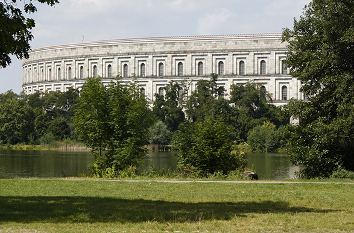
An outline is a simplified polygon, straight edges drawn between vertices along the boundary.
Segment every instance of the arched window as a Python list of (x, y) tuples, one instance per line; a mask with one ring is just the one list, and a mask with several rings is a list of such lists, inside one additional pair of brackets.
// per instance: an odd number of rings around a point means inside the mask
[(145, 63), (141, 63), (140, 68), (140, 75), (141, 77), (145, 77), (146, 73), (145, 66), (146, 68)]
[(288, 73), (288, 67), (286, 61), (287, 60), (282, 60), (282, 64), (281, 62), (282, 66), (282, 73), (283, 75), (287, 75)]
[(59, 67), (57, 71), (57, 80), (61, 80), (61, 68)]
[(34, 68), (34, 82), (37, 82), (38, 80), (37, 68)]
[(158, 73), (159, 77), (160, 77), (164, 76), (164, 65), (161, 61), (161, 64), (160, 62), (158, 66), (159, 70), (158, 68), (159, 72)]
[(32, 70), (30, 67), (29, 72), (29, 82), (33, 83), (31, 82), (33, 82), (32, 79)]
[(260, 94), (261, 98), (266, 98), (266, 93), (267, 91), (265, 86), (261, 86), (260, 89)]
[(128, 64), (124, 64), (123, 67), (123, 76), (124, 78), (128, 77)]
[(112, 78), (112, 66), (110, 63), (107, 67), (107, 76), (108, 78)]
[(266, 61), (264, 60), (263, 59), (260, 63), (260, 73), (261, 75), (265, 75), (266, 73)]
[(159, 87), (158, 92), (158, 93), (160, 96), (164, 96), (164, 91), (165, 91), (164, 87)]
[(287, 94), (288, 95), (287, 87), (286, 86), (282, 86), (282, 95), (281, 99), (283, 100), (287, 100), (288, 98)]
[(67, 76), (68, 81), (69, 80), (72, 79), (72, 71), (71, 67), (68, 67)]
[(224, 62), (222, 61), (221, 60), (218, 64), (218, 75), (224, 75)]
[(198, 65), (198, 76), (203, 76), (204, 75), (204, 71), (203, 62), (199, 62)]
[(95, 64), (93, 67), (93, 77), (97, 77), (97, 67)]
[(83, 66), (80, 66), (79, 71), (79, 78), (82, 79), (83, 79), (83, 73), (84, 69)]
[(181, 62), (179, 62), (177, 66), (177, 75), (179, 76), (183, 76), (183, 63)]
[(240, 61), (239, 64), (239, 75), (245, 75), (245, 62), (244, 61)]

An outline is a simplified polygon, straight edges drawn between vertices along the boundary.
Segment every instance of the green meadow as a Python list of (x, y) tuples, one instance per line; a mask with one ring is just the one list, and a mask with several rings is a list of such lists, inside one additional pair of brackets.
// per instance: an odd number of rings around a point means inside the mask
[(216, 182), (175, 182), (112, 180), (80, 179), (1, 179), (0, 184), (0, 232), (246, 232), (350, 232), (354, 232), (354, 184), (350, 182), (338, 182), (270, 183), (252, 182), (246, 183)]

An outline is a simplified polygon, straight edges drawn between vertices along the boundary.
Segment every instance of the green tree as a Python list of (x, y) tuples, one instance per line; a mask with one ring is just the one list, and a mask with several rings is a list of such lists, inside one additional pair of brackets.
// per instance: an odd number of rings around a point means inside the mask
[(263, 124), (264, 122), (269, 121), (277, 126), (285, 125), (289, 123), (289, 119), (290, 117), (286, 108), (276, 107), (270, 103), (272, 97), (259, 86), (252, 83), (247, 83), (244, 85), (232, 85), (230, 93), (230, 103), (237, 109), (239, 114), (236, 127), (240, 132), (240, 136), (241, 140), (246, 141), (248, 136), (248, 132), (255, 127)]
[(0, 66), (5, 67), (11, 63), (11, 59), (9, 55), (10, 54), (14, 55), (21, 59), (24, 58), (28, 58), (28, 52), (30, 48), (29, 41), (31, 41), (33, 37), (31, 30), (35, 26), (35, 22), (33, 19), (26, 17), (28, 14), (33, 13), (37, 11), (37, 9), (34, 2), (43, 3), (47, 4), (52, 6), (60, 1), (56, 0), (31, 0), (27, 1), (15, 0), (9, 0), (0, 2)]
[(49, 123), (47, 133), (51, 133), (54, 137), (57, 140), (61, 140), (69, 138), (71, 136), (71, 132), (72, 130), (66, 119), (63, 117), (56, 117)]
[[(225, 90), (223, 86), (218, 86), (217, 81), (218, 76), (213, 73), (210, 80), (201, 80), (197, 82), (197, 88), (191, 95), (188, 99), (186, 106), (186, 111), (188, 119), (193, 122), (205, 120), (208, 117), (222, 117), (227, 115), (222, 112), (224, 110), (218, 106), (228, 107), (227, 106), (226, 102), (223, 97)], [(216, 102), (222, 103), (220, 104)]]
[(208, 118), (209, 119), (195, 123), (184, 123), (173, 139), (173, 145), (177, 152), (179, 160), (179, 168), (182, 170), (186, 170), (191, 169), (198, 174), (202, 176), (207, 176), (216, 172), (220, 172), (226, 175), (231, 171), (244, 166), (239, 161), (238, 156), (232, 153), (233, 139), (232, 128), (227, 125), (223, 122), (219, 120)]
[(262, 152), (274, 152), (275, 149), (277, 149), (277, 145), (278, 141), (277, 133), (275, 125), (269, 122), (265, 122), (261, 125), (257, 126), (248, 132), (248, 138), (247, 140), (253, 151)]
[(80, 139), (90, 148), (91, 148), (93, 153), (99, 157), (103, 156), (103, 152), (107, 149), (109, 141), (108, 142), (109, 134), (109, 123), (108, 108), (107, 104), (108, 100), (106, 90), (102, 83), (99, 79), (95, 78), (89, 78), (84, 85), (81, 91), (80, 97), (75, 111), (74, 121), (75, 129)]
[(149, 134), (150, 140), (149, 140), (151, 144), (164, 145), (169, 145), (170, 143), (172, 134), (171, 133), (168, 129), (166, 125), (161, 121), (157, 121), (156, 123), (149, 128)]
[(148, 142), (148, 129), (151, 125), (152, 119), (151, 113), (148, 107), (148, 103), (135, 85), (126, 87), (119, 83), (113, 83), (107, 88), (104, 87), (100, 79), (94, 78), (90, 78), (83, 87), (79, 100), (75, 110), (75, 126), (78, 136), (87, 146), (91, 148), (95, 158), (94, 168), (95, 175), (102, 176), (109, 170), (113, 174), (117, 174), (130, 166), (137, 166), (138, 162), (146, 155), (146, 150), (144, 147)]
[(73, 117), (74, 107), (77, 102), (79, 94), (77, 89), (70, 88), (65, 92), (53, 92), (41, 93), (37, 92), (33, 94), (29, 95), (24, 95), (23, 97), (30, 107), (34, 113), (35, 117), (33, 137), (34, 142), (37, 143), (41, 137), (49, 133), (57, 140), (67, 138), (74, 139), (75, 137), (73, 130)]
[(130, 166), (137, 166), (139, 162), (147, 153), (146, 149), (144, 146), (148, 144), (149, 137), (148, 130), (152, 123), (152, 115), (144, 95), (141, 94), (137, 86), (133, 85), (126, 87), (118, 82), (110, 85), (108, 89), (107, 88), (108, 98), (109, 131), (109, 149), (113, 157), (113, 162), (111, 166), (118, 172)]
[(296, 164), (301, 165), (303, 176), (307, 177), (328, 176), (340, 166), (350, 170), (354, 170), (354, 158), (353, 154), (354, 146), (354, 59), (354, 2), (350, 0), (313, 0), (305, 9), (304, 13), (299, 20), (295, 20), (293, 29), (285, 29), (283, 33), (283, 39), (289, 43), (289, 50), (287, 63), (290, 67), (292, 75), (299, 78), (302, 83), (302, 90), (309, 99), (308, 103), (295, 101), (289, 108), (292, 114), (300, 118), (300, 125), (293, 130), (291, 145), (292, 160)]
[(155, 100), (153, 108), (153, 112), (157, 119), (158, 119), (166, 124), (169, 130), (173, 132), (177, 130), (179, 125), (185, 120), (185, 115), (183, 111), (183, 105), (184, 91), (182, 85), (178, 83), (174, 82), (170, 82), (165, 88), (165, 95), (161, 95), (157, 94), (155, 96)]
[(7, 92), (7, 93), (0, 95), (0, 144), (7, 144), (28, 143), (32, 141), (33, 137), (33, 130), (34, 114), (32, 110), (28, 105), (24, 99), (17, 95), (12, 92)]

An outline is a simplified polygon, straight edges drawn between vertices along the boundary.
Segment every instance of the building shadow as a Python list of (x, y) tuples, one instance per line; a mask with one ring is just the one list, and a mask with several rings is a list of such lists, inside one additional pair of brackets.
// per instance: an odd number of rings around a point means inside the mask
[(26, 197), (6, 196), (0, 198), (0, 223), (9, 222), (17, 222), (24, 223), (40, 221), (47, 222), (88, 222), (92, 223), (97, 222), (142, 222), (146, 221), (169, 222), (193, 222), (205, 220), (227, 220), (236, 216), (245, 217), (250, 214), (285, 213), (291, 213), (293, 214), (307, 212), (317, 213), (332, 212), (334, 210), (324, 210), (301, 207), (290, 206), (287, 202), (274, 201), (254, 202), (208, 202), (190, 203), (167, 201), (160, 201), (137, 199), (130, 200), (126, 199), (91, 197), (73, 197), (69, 196), (57, 197)]

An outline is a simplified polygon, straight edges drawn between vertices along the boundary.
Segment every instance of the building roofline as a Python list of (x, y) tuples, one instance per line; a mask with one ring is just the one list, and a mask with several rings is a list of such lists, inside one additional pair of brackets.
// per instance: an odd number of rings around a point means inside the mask
[(282, 33), (259, 33), (257, 34), (240, 34), (218, 35), (206, 35), (184, 36), (179, 36), (157, 37), (152, 37), (132, 38), (105, 40), (94, 41), (90, 42), (76, 43), (72, 43), (42, 47), (33, 49), (31, 52), (37, 52), (56, 49), (76, 48), (81, 47), (89, 47), (109, 45), (130, 44), (144, 44), (153, 43), (176, 42), (203, 41), (218, 41), (227, 39), (230, 40), (236, 40), (259, 39), (281, 39)]

